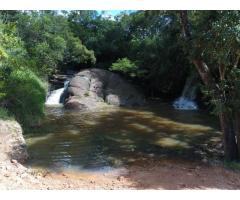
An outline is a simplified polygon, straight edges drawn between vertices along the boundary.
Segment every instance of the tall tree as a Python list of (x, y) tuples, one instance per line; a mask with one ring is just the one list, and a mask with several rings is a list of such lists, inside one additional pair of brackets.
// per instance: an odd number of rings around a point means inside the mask
[(73, 32), (71, 30), (66, 16), (60, 15), (54, 11), (27, 11), (19, 13), (16, 23), (17, 28), (20, 38), (25, 42), (25, 46), (31, 59), (33, 63), (33, 66), (37, 67), (36, 72), (44, 74), (50, 74), (57, 69), (62, 68), (68, 66), (73, 66), (80, 69), (82, 65), (93, 65), (96, 60), (94, 54), (94, 52), (86, 48), (86, 47), (79, 38), (74, 36)]
[(210, 97), (211, 101), (215, 107), (215, 110), (219, 117), (223, 133), (223, 141), (226, 160), (235, 160), (240, 158), (240, 131), (239, 133), (240, 111), (239, 97), (240, 93), (240, 71), (238, 62), (240, 49), (240, 28), (239, 30), (240, 15), (240, 11), (180, 11), (179, 15), (180, 23), (182, 27), (182, 36), (185, 40), (184, 46), (186, 51), (188, 52), (189, 58), (196, 68), (207, 90), (206, 94)]

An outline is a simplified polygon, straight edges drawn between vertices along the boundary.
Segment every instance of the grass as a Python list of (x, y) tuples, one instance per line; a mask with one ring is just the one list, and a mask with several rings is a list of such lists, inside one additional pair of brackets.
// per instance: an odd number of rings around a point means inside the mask
[(225, 161), (224, 164), (224, 166), (233, 170), (237, 170), (240, 171), (240, 162), (236, 162), (232, 161), (233, 162)]
[(0, 107), (0, 119), (5, 120), (11, 120), (15, 118), (13, 116), (9, 114), (8, 110), (5, 108)]

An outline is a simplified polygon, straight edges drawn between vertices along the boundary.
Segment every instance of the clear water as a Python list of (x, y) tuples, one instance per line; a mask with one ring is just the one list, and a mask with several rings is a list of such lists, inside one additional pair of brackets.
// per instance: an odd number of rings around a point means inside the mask
[[(185, 111), (175, 110), (170, 104), (155, 102), (148, 106), (136, 109), (118, 108), (108, 107), (110, 108), (97, 112), (82, 113), (74, 112), (66, 112), (61, 108), (47, 108), (47, 116), (41, 126), (30, 130), (26, 137), (27, 145), (31, 158), (28, 164), (33, 167), (43, 168), (51, 170), (62, 170), (66, 169), (75, 170), (96, 170), (116, 168), (123, 166), (127, 166), (140, 160), (145, 160), (152, 157), (156, 159), (165, 158), (200, 159), (206, 154), (205, 149), (206, 145), (211, 145), (220, 141), (221, 134), (218, 130), (217, 121), (213, 117), (199, 111)], [(208, 156), (216, 156), (208, 152), (207, 152)]]

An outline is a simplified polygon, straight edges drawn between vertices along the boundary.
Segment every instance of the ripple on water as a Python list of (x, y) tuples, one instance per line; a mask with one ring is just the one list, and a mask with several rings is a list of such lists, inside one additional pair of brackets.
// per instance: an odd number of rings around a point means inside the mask
[(201, 144), (219, 142), (220, 135), (213, 118), (201, 112), (184, 112), (176, 111), (166, 104), (155, 104), (149, 107), (134, 109), (119, 108), (115, 109), (111, 108), (100, 112), (90, 113), (76, 113), (66, 112), (61, 108), (49, 108), (47, 111), (47, 117), (41, 126), (33, 129), (28, 133), (26, 141), (31, 158), (28, 164), (33, 167), (44, 168), (51, 170), (90, 170), (95, 171), (120, 168), (136, 161), (151, 157), (160, 158), (163, 156), (170, 157), (193, 157), (197, 158), (202, 155), (194, 154)]

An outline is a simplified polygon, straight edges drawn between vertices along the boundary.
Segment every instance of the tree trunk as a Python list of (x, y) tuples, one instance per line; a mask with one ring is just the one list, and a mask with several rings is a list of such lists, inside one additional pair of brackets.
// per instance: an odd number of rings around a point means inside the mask
[(215, 82), (207, 65), (201, 60), (197, 59), (193, 59), (193, 61), (192, 61), (195, 66), (196, 67), (199, 74), (204, 84), (212, 89), (214, 89), (218, 90), (218, 89), (214, 87), (216, 87)]
[(219, 115), (221, 127), (222, 127), (223, 137), (223, 143), (224, 147), (225, 159), (228, 161), (232, 161), (237, 160), (238, 156), (238, 149), (237, 144), (236, 137), (233, 124), (233, 120), (225, 113), (220, 113)]
[[(225, 159), (228, 161), (232, 161), (237, 160), (238, 156), (238, 149), (240, 149), (240, 134), (236, 134), (239, 127), (238, 119), (234, 125), (234, 120), (231, 118), (225, 113), (221, 112), (219, 115), (220, 122), (223, 134), (223, 143), (224, 147)], [(220, 99), (222, 95), (221, 94), (217, 87), (208, 67), (203, 61), (194, 59), (193, 62), (198, 71), (201, 78), (204, 84), (209, 88), (214, 91), (214, 95), (215, 97)]]
[(182, 26), (182, 31), (183, 35), (186, 40), (190, 40), (191, 39), (190, 26), (189, 22), (188, 21), (188, 14), (186, 10), (184, 11), (180, 11), (180, 18)]
[(237, 141), (238, 153), (238, 158), (240, 158), (240, 112), (236, 112), (235, 117), (235, 121), (234, 126), (235, 124), (234, 128)]

